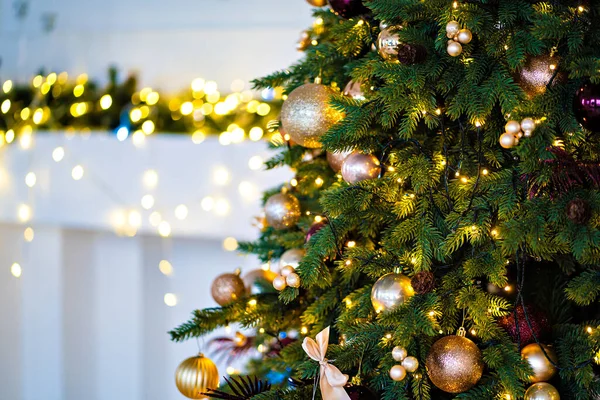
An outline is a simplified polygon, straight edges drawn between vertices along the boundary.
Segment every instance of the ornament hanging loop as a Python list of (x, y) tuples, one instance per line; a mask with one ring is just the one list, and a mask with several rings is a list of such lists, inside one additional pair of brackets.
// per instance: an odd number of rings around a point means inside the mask
[(457, 336), (464, 337), (466, 337), (466, 329), (464, 327), (460, 327), (457, 332)]

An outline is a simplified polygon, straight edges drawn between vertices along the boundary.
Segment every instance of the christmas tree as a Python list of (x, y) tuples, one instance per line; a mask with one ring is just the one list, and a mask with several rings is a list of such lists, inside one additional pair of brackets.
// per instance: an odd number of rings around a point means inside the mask
[[(257, 331), (250, 344), (263, 353), (249, 365), (249, 372), (269, 381), (277, 374), (289, 379), (267, 384), (237, 385), (238, 398), (275, 399), (595, 399), (599, 398), (600, 328), (598, 300), (600, 289), (600, 104), (600, 24), (600, 1), (462, 0), (329, 0), (329, 7), (315, 9), (315, 24), (302, 35), (299, 45), (306, 57), (290, 68), (255, 81), (256, 88), (284, 87), (287, 94), (278, 126), (284, 141), (267, 167), (292, 167), (296, 177), (264, 194), (266, 223), (257, 242), (240, 244), (241, 251), (254, 254), (277, 271), (276, 275), (256, 273), (246, 279), (246, 292), (238, 275), (223, 275), (212, 287), (221, 307), (195, 311), (192, 319), (171, 332), (172, 340), (180, 341), (203, 335), (231, 323)], [(324, 6), (324, 0), (309, 0), (313, 6)]]

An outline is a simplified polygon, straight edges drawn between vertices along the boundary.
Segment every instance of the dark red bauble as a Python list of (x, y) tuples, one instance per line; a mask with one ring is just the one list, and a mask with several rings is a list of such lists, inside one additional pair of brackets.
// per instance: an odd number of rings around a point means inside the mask
[(533, 305), (527, 304), (526, 307), (527, 315), (532, 329), (530, 329), (526, 319), (524, 310), (522, 305), (520, 303), (516, 308), (516, 321), (515, 318), (515, 313), (513, 312), (506, 316), (501, 318), (498, 323), (501, 327), (505, 329), (512, 339), (516, 342), (520, 339), (520, 346), (524, 346), (535, 341), (534, 335), (539, 340), (547, 334), (550, 328), (549, 320), (546, 314)]
[(354, 385), (352, 386), (346, 386), (345, 389), (349, 396), (351, 400), (377, 400), (379, 399), (374, 392), (367, 387), (363, 386)]
[(585, 128), (593, 132), (600, 132), (600, 85), (589, 83), (580, 88), (578, 91), (574, 101), (574, 111), (577, 121)]
[(307, 233), (305, 238), (305, 242), (308, 243), (313, 235), (315, 234), (326, 225), (326, 221), (321, 221), (323, 222), (314, 223), (309, 229)]
[(333, 11), (344, 18), (349, 19), (364, 14), (369, 13), (369, 9), (364, 6), (361, 0), (329, 0), (329, 4)]

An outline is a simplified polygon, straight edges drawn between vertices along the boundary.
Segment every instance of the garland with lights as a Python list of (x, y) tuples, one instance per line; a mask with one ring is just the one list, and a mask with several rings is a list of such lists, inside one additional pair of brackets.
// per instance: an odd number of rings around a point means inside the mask
[(220, 135), (220, 142), (225, 145), (240, 142), (246, 138), (261, 140), (268, 129), (268, 123), (279, 115), (282, 89), (268, 89), (261, 92), (262, 100), (255, 99), (254, 92), (244, 89), (244, 82), (233, 81), (230, 94), (223, 95), (215, 82), (195, 79), (187, 90), (176, 96), (167, 96), (149, 88), (138, 89), (137, 78), (132, 74), (123, 81), (119, 83), (117, 70), (112, 67), (109, 71), (109, 84), (103, 88), (84, 74), (71, 81), (66, 72), (35, 76), (29, 84), (16, 84), (9, 80), (4, 82), (0, 91), (0, 142), (11, 143), (18, 135), (28, 135), (35, 131), (65, 130), (75, 132), (99, 130), (114, 132), (121, 141), (130, 136), (149, 135), (157, 131), (163, 133), (190, 134), (195, 143), (201, 142), (206, 135)]

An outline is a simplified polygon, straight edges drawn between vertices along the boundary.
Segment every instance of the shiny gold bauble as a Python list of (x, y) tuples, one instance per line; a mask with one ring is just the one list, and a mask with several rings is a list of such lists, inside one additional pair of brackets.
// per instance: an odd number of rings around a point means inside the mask
[(499, 142), (502, 147), (506, 149), (509, 149), (515, 146), (518, 142), (518, 138), (513, 134), (506, 132), (501, 135), (499, 139)]
[(291, 249), (284, 252), (281, 257), (279, 261), (279, 265), (280, 269), (284, 268), (284, 267), (289, 265), (296, 269), (303, 258), (305, 254), (305, 250), (301, 249)]
[(263, 292), (263, 288), (270, 286), (277, 274), (269, 270), (264, 270), (261, 268), (250, 271), (243, 276), (243, 280), (246, 290), (247, 294), (259, 294)]
[(399, 27), (386, 27), (380, 31), (377, 41), (377, 49), (379, 54), (384, 60), (389, 61), (398, 61), (398, 55), (399, 47), (402, 43), (397, 32), (399, 29)]
[(280, 272), (281, 276), (286, 277), (286, 279), (288, 275), (295, 273), (295, 268), (290, 265), (286, 265), (285, 267), (281, 268)]
[(542, 349), (543, 348), (550, 359), (556, 364), (559, 362), (553, 350), (543, 344), (539, 345), (535, 342), (524, 347), (521, 351), (521, 356), (526, 360), (527, 360), (535, 375), (529, 377), (530, 382), (536, 383), (537, 382), (544, 382), (549, 380), (556, 374), (557, 369), (547, 357)]
[(505, 126), (505, 130), (506, 132), (511, 134), (516, 135), (520, 132), (521, 128), (520, 122), (512, 120), (510, 122), (509, 120)]
[(543, 382), (541, 383), (536, 383), (529, 387), (525, 394), (524, 400), (560, 400), (560, 395), (557, 389), (552, 385), (548, 383)]
[(327, 4), (327, 0), (306, 0), (308, 1), (306, 2), (315, 7), (323, 7)]
[(523, 131), (526, 137), (529, 137), (535, 129), (536, 127), (535, 121), (531, 118), (526, 118), (521, 121), (521, 128)]
[(407, 372), (405, 368), (400, 365), (396, 365), (391, 368), (389, 376), (393, 379), (391, 380), (397, 381), (401, 381), (405, 379)]
[(307, 49), (311, 44), (312, 40), (309, 33), (307, 31), (303, 31), (297, 43), (296, 47), (298, 51), (303, 51)]
[(453, 40), (449, 40), (447, 48), (447, 51), (450, 56), (455, 57), (459, 56), (462, 52), (462, 45), (458, 42)]
[(352, 151), (344, 151), (340, 152), (327, 152), (327, 160), (330, 166), (335, 173), (340, 172), (342, 168), (344, 162), (352, 153)]
[(403, 360), (401, 364), (406, 370), (406, 371), (411, 373), (416, 371), (418, 368), (419, 364), (418, 359), (412, 356), (408, 356)]
[(268, 224), (276, 229), (284, 229), (292, 227), (297, 223), (301, 216), (300, 203), (296, 197), (288, 193), (281, 193), (272, 196), (268, 199), (265, 205), (265, 213)]
[(461, 29), (458, 33), (457, 37), (457, 41), (461, 43), (462, 44), (467, 44), (471, 42), (472, 40), (472, 32), (468, 29)]
[(435, 386), (444, 391), (450, 393), (461, 393), (466, 391), (475, 386), (482, 376), (484, 368), (484, 364), (482, 360), (482, 354), (477, 345), (465, 337), (456, 335), (442, 338), (435, 342), (430, 349), (426, 361), (426, 367), (428, 375), (431, 381)]
[(404, 360), (407, 356), (408, 354), (406, 349), (400, 346), (397, 346), (393, 348), (392, 352), (392, 356), (394, 360), (400, 362)]
[(456, 21), (451, 21), (446, 25), (446, 29), (447, 37), (451, 39), (452, 39), (457, 36), (460, 30), (460, 24)]
[(183, 361), (178, 367), (175, 374), (176, 385), (181, 394), (191, 399), (204, 399), (208, 397), (201, 394), (206, 393), (208, 389), (216, 389), (219, 385), (219, 373), (217, 367), (210, 359), (205, 357), (201, 353), (198, 356), (189, 358)]
[(213, 298), (220, 306), (224, 306), (244, 296), (246, 292), (244, 283), (239, 274), (227, 273), (218, 276), (213, 282), (211, 288), (211, 293)]
[(344, 180), (345, 181), (352, 184), (365, 180), (378, 178), (381, 173), (381, 168), (379, 160), (375, 156), (368, 154), (354, 153), (347, 157), (342, 166), (341, 172)]
[(390, 273), (381, 277), (374, 285), (371, 292), (371, 299), (373, 307), (377, 313), (390, 311), (405, 303), (409, 298), (413, 296), (415, 292), (411, 285), (411, 279), (402, 274)]
[(524, 66), (518, 73), (517, 82), (520, 86), (530, 98), (543, 93), (546, 91), (547, 86), (554, 75), (558, 63), (558, 59), (547, 54), (545, 55), (535, 56), (528, 58)]
[(298, 288), (300, 285), (300, 279), (299, 275), (295, 273), (292, 273), (285, 277), (285, 278), (287, 286), (289, 286), (293, 288)]
[(321, 148), (320, 139), (333, 125), (343, 118), (343, 114), (329, 105), (330, 96), (335, 93), (334, 90), (327, 86), (319, 84), (306, 84), (297, 88), (291, 92), (282, 107), (281, 114), (281, 120), (286, 132), (294, 142), (302, 146), (310, 148)]
[(273, 286), (276, 290), (281, 291), (285, 289), (287, 287), (286, 278), (282, 276), (276, 276), (274, 280), (273, 281)]

